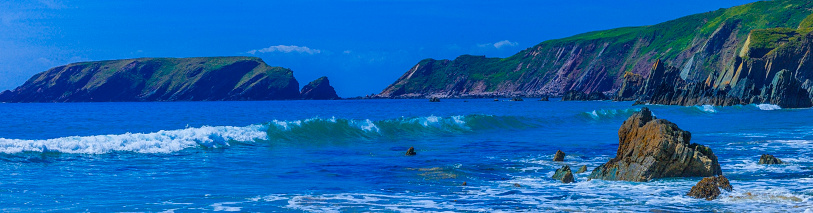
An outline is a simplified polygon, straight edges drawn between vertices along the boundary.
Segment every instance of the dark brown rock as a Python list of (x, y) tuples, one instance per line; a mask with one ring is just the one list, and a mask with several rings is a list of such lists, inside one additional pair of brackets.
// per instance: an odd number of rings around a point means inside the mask
[(549, 96), (542, 96), (539, 101), (549, 101)]
[(686, 195), (695, 198), (710, 200), (716, 199), (721, 193), (721, 189), (732, 192), (733, 188), (730, 184), (728, 179), (721, 175), (722, 176), (708, 177), (704, 178), (691, 188), (690, 192)]
[(414, 147), (410, 147), (407, 151), (405, 155), (409, 156), (413, 156), (417, 154), (414, 149)]
[(559, 169), (557, 169), (555, 173), (552, 177), (554, 179), (560, 180), (564, 183), (569, 183), (574, 182), (574, 180), (572, 172), (569, 166), (565, 165)]
[(557, 150), (553, 159), (553, 161), (564, 161), (565, 155), (565, 153), (560, 150)]
[(772, 155), (768, 154), (762, 154), (760, 158), (758, 164), (782, 164), (783, 162), (777, 158)]
[(675, 124), (663, 119), (656, 119), (648, 108), (644, 107), (641, 111), (634, 114), (624, 122), (619, 130), (619, 146), (616, 157), (593, 170), (589, 177), (593, 179), (637, 181), (648, 181), (656, 178), (675, 177), (706, 177), (722, 174), (721, 169), (716, 157), (710, 148), (697, 144), (690, 143), (691, 135), (688, 131), (681, 130)]
[(429, 102), (440, 102), (440, 98), (436, 97), (433, 97), (429, 99)]
[(515, 97), (510, 100), (512, 101), (525, 101), (520, 97)]

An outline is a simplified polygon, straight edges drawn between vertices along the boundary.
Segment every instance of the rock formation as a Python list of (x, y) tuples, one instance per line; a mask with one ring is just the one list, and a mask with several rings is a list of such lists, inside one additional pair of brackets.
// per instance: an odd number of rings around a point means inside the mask
[(542, 96), (539, 101), (549, 101), (549, 96)]
[(323, 76), (311, 82), (302, 88), (300, 94), (300, 98), (307, 100), (336, 100), (341, 98), (336, 94), (335, 90), (330, 84), (328, 78)]
[(405, 154), (405, 155), (409, 156), (413, 156), (417, 154), (414, 149), (414, 147), (410, 147)]
[(586, 165), (584, 165), (580, 167), (576, 172), (576, 174), (583, 173), (587, 171), (587, 169)]
[(150, 101), (208, 101), (231, 100), (264, 100), (299, 99), (298, 83), (289, 69), (269, 66), (259, 58), (251, 57), (204, 57), (202, 58), (145, 58), (75, 63), (53, 68), (35, 75), (22, 85), (13, 90), (0, 93), (0, 102), (99, 102)]
[(768, 154), (762, 154), (760, 158), (758, 164), (782, 164), (783, 162), (777, 158), (772, 155)]
[(593, 179), (639, 181), (648, 181), (656, 178), (675, 177), (704, 177), (723, 174), (716, 158), (710, 148), (697, 144), (689, 143), (692, 135), (687, 131), (682, 130), (675, 124), (663, 119), (656, 119), (648, 108), (643, 107), (640, 111), (635, 113), (624, 122), (619, 130), (619, 147), (615, 158), (593, 170), (589, 177)]
[(564, 101), (591, 101), (606, 100), (610, 100), (607, 96), (602, 93), (598, 92), (593, 92), (589, 94), (587, 94), (581, 91), (572, 90), (565, 93), (561, 100)]
[(574, 182), (574, 180), (572, 172), (568, 165), (566, 165), (558, 169), (557, 169), (555, 173), (551, 178), (559, 180), (563, 182), (564, 183), (569, 183)]
[(520, 97), (514, 97), (510, 100), (513, 101), (523, 101), (525, 100)]
[(565, 153), (560, 150), (557, 150), (553, 159), (553, 161), (564, 161), (565, 155)]
[(704, 178), (691, 188), (690, 192), (687, 194), (688, 196), (701, 199), (712, 200), (716, 199), (721, 193), (721, 189), (732, 192), (733, 188), (730, 184), (728, 179), (721, 175), (722, 176), (706, 177)]
[(440, 99), (436, 97), (433, 97), (429, 99), (429, 102), (440, 102)]

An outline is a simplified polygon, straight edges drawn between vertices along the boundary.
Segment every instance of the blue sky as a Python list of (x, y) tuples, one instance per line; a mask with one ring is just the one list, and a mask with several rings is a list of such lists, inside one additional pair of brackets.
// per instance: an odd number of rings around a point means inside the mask
[(244, 1), (76, 1), (30, 0), (0, 3), (0, 90), (12, 89), (22, 84), (32, 75), (52, 67), (74, 62), (145, 57), (252, 56), (261, 57), (269, 65), (291, 68), (301, 85), (322, 76), (328, 76), (341, 97), (350, 97), (379, 92), (419, 61), (426, 58), (451, 59), (463, 54), (484, 55), (491, 57), (505, 57), (546, 40), (565, 37), (585, 32), (628, 26), (650, 25), (692, 14), (754, 2), (750, 0), (731, 0), (589, 1), (585, 0), (555, 1), (532, 0), (526, 1), (472, 1), (394, 0), (384, 1), (358, 0)]

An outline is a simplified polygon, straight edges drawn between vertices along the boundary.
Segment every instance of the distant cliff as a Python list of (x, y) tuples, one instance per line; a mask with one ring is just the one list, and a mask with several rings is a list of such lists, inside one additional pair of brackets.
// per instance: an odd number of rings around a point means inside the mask
[(259, 58), (253, 57), (202, 57), (200, 58), (144, 58), (75, 63), (50, 69), (44, 72), (36, 74), (21, 86), (13, 90), (0, 93), (0, 102), (89, 102), (132, 101), (194, 101), (299, 99), (299, 85), (290, 69), (269, 66)]
[[(587, 94), (598, 92), (613, 95), (620, 93), (637, 93), (635, 88), (623, 88), (624, 82), (637, 80), (638, 86), (643, 86), (643, 81), (651, 76), (652, 65), (659, 61), (666, 69), (666, 64), (675, 66), (672, 75), (692, 85), (701, 85), (711, 76), (726, 77), (719, 72), (727, 71), (732, 64), (742, 63), (744, 68), (764, 65), (752, 59), (760, 56), (739, 57), (738, 53), (743, 49), (751, 32), (756, 29), (783, 28), (796, 29), (813, 9), (813, 2), (804, 0), (777, 0), (773, 1), (762, 1), (744, 5), (685, 17), (650, 26), (621, 28), (587, 33), (566, 38), (546, 41), (506, 58), (489, 58), (482, 56), (463, 55), (453, 60), (426, 59), (419, 62), (376, 96), (382, 98), (470, 97), (560, 96), (569, 91), (580, 91)], [(796, 61), (774, 61), (774, 64), (783, 63), (791, 73), (786, 75), (794, 76)], [(720, 78), (714, 78), (715, 86), (728, 85)], [(765, 54), (766, 48), (758, 47), (753, 54)], [(769, 73), (774, 75), (782, 69)], [(736, 74), (736, 70), (731, 70), (732, 75)], [(783, 93), (779, 96), (795, 94)], [(675, 102), (669, 104), (685, 104)]]

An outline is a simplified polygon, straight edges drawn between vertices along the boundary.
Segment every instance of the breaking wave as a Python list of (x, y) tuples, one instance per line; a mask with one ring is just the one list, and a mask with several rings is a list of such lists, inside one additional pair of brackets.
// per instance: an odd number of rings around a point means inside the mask
[(480, 115), (442, 117), (434, 116), (408, 118), (404, 117), (394, 119), (374, 121), (369, 119), (361, 120), (329, 118), (317, 118), (289, 121), (275, 121), (242, 127), (224, 126), (207, 126), (174, 130), (163, 130), (151, 133), (129, 133), (114, 135), (74, 136), (40, 140), (10, 139), (0, 138), (0, 153), (43, 152), (86, 154), (99, 154), (115, 152), (156, 153), (170, 153), (193, 147), (212, 148), (226, 147), (236, 142), (245, 143), (288, 141), (309, 142), (344, 140), (360, 140), (385, 137), (391, 138), (408, 137), (417, 137), (429, 135), (457, 134), (489, 129), (502, 129), (523, 128), (536, 126), (531, 120), (519, 117)]

